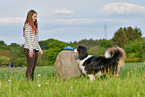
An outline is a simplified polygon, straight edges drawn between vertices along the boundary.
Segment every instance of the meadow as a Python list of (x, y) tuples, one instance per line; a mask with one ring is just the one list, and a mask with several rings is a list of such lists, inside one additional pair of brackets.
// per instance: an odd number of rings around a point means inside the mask
[(145, 97), (145, 63), (126, 63), (121, 69), (120, 74), (118, 78), (114, 78), (110, 76), (104, 77), (100, 79), (96, 79), (95, 81), (91, 82), (88, 77), (84, 76), (82, 76), (77, 78), (73, 78), (65, 80), (59, 79), (61, 78), (56, 77), (55, 73), (55, 69), (52, 65), (52, 67), (38, 67), (37, 65), (35, 72), (35, 78), (33, 82), (32, 81), (26, 80), (25, 75), (26, 67), (22, 68), (16, 67), (18, 68), (1, 68), (0, 71), (0, 97)]

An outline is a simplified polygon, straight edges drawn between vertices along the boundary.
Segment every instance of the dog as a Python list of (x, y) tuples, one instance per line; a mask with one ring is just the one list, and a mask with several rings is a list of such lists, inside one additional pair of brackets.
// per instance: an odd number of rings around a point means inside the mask
[(90, 79), (91, 80), (95, 80), (96, 75), (97, 76), (99, 77), (104, 74), (109, 74), (107, 73), (118, 76), (119, 74), (120, 68), (124, 63), (125, 57), (126, 59), (126, 54), (124, 50), (121, 48), (117, 46), (110, 48), (109, 47), (107, 51), (106, 51), (104, 56), (98, 56), (88, 55), (87, 48), (84, 46), (80, 46), (77, 48), (78, 60), (78, 64), (80, 69), (82, 73), (82, 74), (86, 75), (87, 74)]

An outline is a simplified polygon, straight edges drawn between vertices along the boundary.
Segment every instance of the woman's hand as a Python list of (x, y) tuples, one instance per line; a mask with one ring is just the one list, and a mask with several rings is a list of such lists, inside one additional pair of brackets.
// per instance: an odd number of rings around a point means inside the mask
[(39, 53), (42, 54), (43, 54), (43, 50), (42, 52)]
[(35, 53), (30, 53), (28, 54), (30, 58), (32, 58), (34, 54)]

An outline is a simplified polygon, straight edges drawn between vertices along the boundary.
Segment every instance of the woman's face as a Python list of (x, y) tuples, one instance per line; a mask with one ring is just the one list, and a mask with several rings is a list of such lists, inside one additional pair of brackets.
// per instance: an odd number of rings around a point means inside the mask
[(37, 20), (37, 14), (35, 12), (32, 16), (33, 23), (34, 22)]

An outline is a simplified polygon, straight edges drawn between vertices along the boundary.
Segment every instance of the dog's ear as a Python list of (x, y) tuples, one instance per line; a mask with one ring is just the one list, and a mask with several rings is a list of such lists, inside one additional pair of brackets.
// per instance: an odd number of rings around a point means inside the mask
[(79, 59), (83, 59), (88, 56), (87, 49), (87, 48), (83, 46), (79, 46), (77, 50), (79, 54)]
[(79, 59), (82, 59), (83, 53), (83, 49), (81, 48), (80, 47), (78, 53), (79, 51)]

